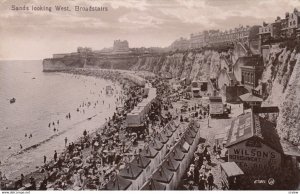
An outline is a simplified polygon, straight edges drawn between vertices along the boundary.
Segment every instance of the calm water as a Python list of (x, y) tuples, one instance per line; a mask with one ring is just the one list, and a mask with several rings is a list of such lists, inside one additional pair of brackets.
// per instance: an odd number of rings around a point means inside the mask
[[(42, 164), (44, 154), (49, 160), (53, 158), (54, 150), (61, 151), (64, 149), (64, 140), (66, 136), (69, 142), (74, 141), (81, 135), (85, 129), (91, 132), (105, 122), (105, 119), (112, 115), (115, 109), (116, 99), (119, 95), (121, 91), (120, 87), (109, 81), (90, 77), (57, 73), (43, 73), (42, 68), (41, 61), (13, 61), (8, 62), (0, 61), (0, 159), (1, 163), (0, 168), (9, 178), (14, 178), (22, 173), (26, 173), (35, 169), (35, 167)], [(105, 85), (111, 85), (115, 88), (115, 92), (112, 97), (105, 95)], [(82, 108), (80, 105), (91, 102), (91, 106)], [(9, 101), (12, 97), (16, 98), (16, 102), (11, 105)], [(49, 122), (55, 122), (55, 126), (48, 127)], [(71, 115), (71, 120), (65, 117), (69, 112)], [(31, 133), (33, 138), (28, 138)], [(88, 121), (89, 117), (94, 117)], [(54, 132), (54, 128), (59, 130)], [(59, 119), (59, 125), (56, 123)], [(79, 113), (76, 109), (79, 108)]]

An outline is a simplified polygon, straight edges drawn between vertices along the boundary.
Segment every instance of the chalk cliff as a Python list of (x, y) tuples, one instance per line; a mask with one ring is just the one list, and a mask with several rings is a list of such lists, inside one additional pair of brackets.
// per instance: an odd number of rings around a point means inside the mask
[(159, 74), (159, 73), (164, 74), (170, 75), (176, 78), (186, 78), (195, 79), (216, 78), (217, 75), (221, 67), (221, 62), (222, 60), (219, 53), (211, 50), (205, 51), (196, 51), (176, 52), (162, 55), (141, 57), (138, 59), (137, 63), (133, 65), (130, 69), (133, 70), (141, 70), (150, 71)]
[(280, 111), (278, 117), (277, 124), (277, 128), (278, 132), (281, 137), (290, 141), (296, 144), (300, 143), (299, 133), (300, 131), (300, 106), (299, 108), (300, 102), (300, 53), (295, 50), (291, 50), (286, 48), (279, 48), (275, 49), (271, 49), (266, 61), (265, 69), (262, 80), (268, 83), (267, 89), (268, 97), (263, 104), (266, 105), (275, 105), (279, 106)]
[(43, 62), (43, 70), (44, 72), (59, 71), (65, 70), (69, 68), (78, 67), (84, 67), (85, 60), (83, 58), (79, 57), (75, 56), (77, 57), (70, 57), (58, 58), (44, 59)]

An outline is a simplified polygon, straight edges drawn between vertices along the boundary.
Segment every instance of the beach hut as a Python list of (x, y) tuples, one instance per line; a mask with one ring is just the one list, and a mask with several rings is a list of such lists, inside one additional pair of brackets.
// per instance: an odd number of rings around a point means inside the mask
[(162, 152), (164, 145), (165, 144), (162, 144), (159, 140), (155, 138), (156, 139), (154, 139), (148, 144), (151, 146), (156, 150), (158, 151), (158, 164), (160, 163), (164, 155), (163, 154), (163, 150)]
[(185, 160), (184, 161), (185, 157), (185, 154), (179, 149), (175, 149), (178, 147), (179, 148), (180, 145), (178, 144), (169, 152), (171, 152), (169, 156), (175, 159), (175, 160), (180, 162), (181, 163), (181, 167), (179, 171), (179, 174), (182, 174), (184, 172), (185, 168), (186, 165), (184, 164)]
[[(220, 167), (221, 171), (221, 181), (223, 188), (230, 189), (238, 189), (237, 187), (240, 185), (237, 185), (239, 181), (236, 179), (238, 179), (245, 174), (244, 173), (235, 162), (224, 162), (226, 163), (221, 163)], [(234, 181), (235, 180), (237, 181)]]
[(125, 190), (130, 189), (130, 187), (132, 184), (132, 182), (118, 175), (116, 175), (114, 179), (110, 180), (107, 184), (107, 189), (110, 190)]
[(147, 170), (145, 169), (149, 168), (149, 163), (150, 165), (151, 161), (150, 159), (145, 157), (140, 154), (139, 154), (134, 157), (134, 158), (131, 162), (132, 164), (137, 166), (143, 169), (143, 171), (140, 176), (142, 177), (143, 182), (146, 182), (147, 178), (151, 175), (146, 173)]
[(152, 174), (152, 172), (156, 169), (159, 164), (159, 161), (157, 155), (158, 155), (158, 151), (156, 150), (151, 146), (147, 145), (142, 151), (140, 154), (141, 154), (141, 156), (148, 158), (151, 160), (151, 164), (150, 162), (149, 167), (146, 168), (146, 173), (148, 174)]
[(185, 133), (183, 137), (183, 141), (184, 139), (191, 147), (193, 143), (194, 142), (194, 138), (193, 137), (192, 138), (190, 134), (186, 133)]
[(253, 107), (260, 107), (263, 101), (262, 97), (254, 90), (253, 89), (251, 93), (247, 93), (240, 96), (238, 97), (242, 100), (243, 104), (243, 108), (246, 109)]
[(174, 175), (174, 173), (166, 168), (167, 167), (161, 166), (160, 167), (153, 175), (152, 178), (157, 181), (166, 185), (166, 190), (170, 190), (172, 189), (170, 184)]
[(171, 182), (170, 183), (170, 187), (173, 189), (175, 189), (178, 185), (180, 181), (180, 176), (179, 172), (180, 162), (175, 160), (173, 157), (169, 156), (163, 163), (162, 166), (163, 166), (167, 169), (173, 172), (174, 173), (174, 177), (173, 177)]
[(164, 184), (160, 183), (157, 181), (151, 178), (150, 180), (145, 183), (141, 189), (142, 190), (166, 190), (166, 186)]
[(161, 150), (161, 157), (162, 159), (165, 155), (167, 151), (167, 143), (169, 140), (168, 138), (161, 133), (158, 133), (155, 138), (155, 139), (157, 142), (161, 142), (163, 145), (162, 149)]
[(174, 145), (174, 139), (173, 134), (171, 130), (168, 130), (166, 127), (161, 131), (160, 135), (161, 134), (168, 138), (168, 140), (166, 144), (166, 146), (170, 147), (170, 146)]
[(121, 171), (120, 169), (119, 175), (123, 177), (132, 181), (131, 189), (134, 190), (139, 190), (140, 188), (143, 184), (143, 176), (142, 178), (141, 174), (143, 171), (143, 169), (131, 163), (127, 163), (123, 169)]

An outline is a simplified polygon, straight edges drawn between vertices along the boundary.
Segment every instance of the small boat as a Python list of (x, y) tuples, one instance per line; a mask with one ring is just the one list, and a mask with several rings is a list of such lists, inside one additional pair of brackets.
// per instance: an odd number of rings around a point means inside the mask
[(34, 76), (32, 79), (36, 79)]
[(13, 99), (10, 99), (10, 104), (15, 103), (16, 99), (15, 98), (11, 98)]

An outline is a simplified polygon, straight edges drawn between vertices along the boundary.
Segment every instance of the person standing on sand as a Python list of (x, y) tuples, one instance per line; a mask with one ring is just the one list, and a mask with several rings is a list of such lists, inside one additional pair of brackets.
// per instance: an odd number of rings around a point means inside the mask
[(47, 158), (44, 154), (44, 165), (46, 162)]
[(68, 139), (67, 138), (66, 136), (64, 140), (65, 140), (65, 147), (66, 147)]
[(214, 184), (214, 178), (211, 172), (210, 172), (207, 179), (208, 187), (209, 190), (213, 190)]
[(57, 160), (57, 153), (55, 149), (54, 158), (55, 163)]

